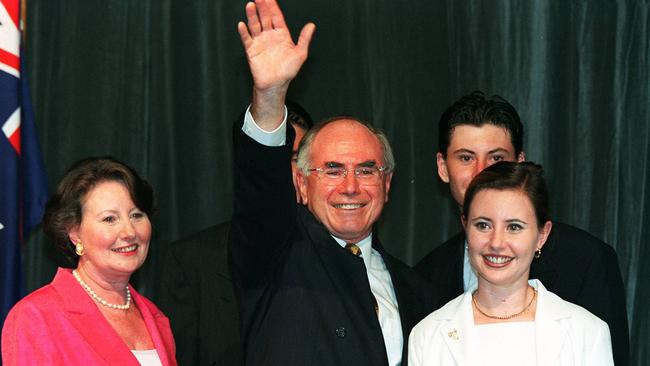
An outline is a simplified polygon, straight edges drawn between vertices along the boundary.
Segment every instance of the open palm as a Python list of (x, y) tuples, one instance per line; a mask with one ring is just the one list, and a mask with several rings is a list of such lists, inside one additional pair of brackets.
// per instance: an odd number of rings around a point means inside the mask
[(247, 3), (246, 10), (248, 25), (241, 21), (238, 25), (238, 30), (245, 50), (256, 89), (261, 90), (267, 90), (285, 86), (294, 78), (307, 58), (308, 52), (308, 47), (315, 29), (315, 24), (309, 23), (303, 27), (297, 43), (294, 43), (285, 22), (281, 11), (275, 0), (259, 0), (255, 3)]

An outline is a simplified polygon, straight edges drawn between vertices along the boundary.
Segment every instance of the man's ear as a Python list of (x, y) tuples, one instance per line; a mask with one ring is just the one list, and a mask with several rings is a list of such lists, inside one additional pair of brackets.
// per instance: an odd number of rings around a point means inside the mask
[(438, 152), (436, 155), (436, 161), (437, 165), (438, 175), (443, 182), (448, 183), (449, 183), (449, 176), (447, 168), (446, 160), (442, 153)]
[(524, 162), (525, 160), (525, 153), (526, 152), (522, 151), (518, 154), (517, 158), (517, 162)]
[(308, 179), (300, 169), (298, 169), (295, 176), (296, 180), (297, 186), (296, 188), (298, 193), (300, 196), (300, 202), (305, 205), (309, 204), (308, 203), (308, 197), (307, 193)]
[(385, 175), (385, 203), (388, 202), (389, 192), (390, 190), (393, 173), (394, 172), (391, 172)]

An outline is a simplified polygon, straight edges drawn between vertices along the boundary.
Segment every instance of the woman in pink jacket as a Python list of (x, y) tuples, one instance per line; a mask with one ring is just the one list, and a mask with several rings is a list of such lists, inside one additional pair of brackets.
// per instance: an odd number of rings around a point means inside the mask
[(133, 169), (111, 158), (88, 158), (77, 163), (67, 173), (48, 202), (43, 224), (45, 233), (76, 264), (72, 270), (59, 268), (52, 282), (30, 294), (15, 305), (6, 319), (2, 332), (2, 358), (4, 366), (23, 365), (153, 365), (176, 366), (175, 347), (168, 320), (152, 302), (140, 295), (128, 284), (130, 277), (143, 263), (147, 255), (151, 233), (151, 224), (149, 217), (153, 210), (153, 195), (151, 187)]

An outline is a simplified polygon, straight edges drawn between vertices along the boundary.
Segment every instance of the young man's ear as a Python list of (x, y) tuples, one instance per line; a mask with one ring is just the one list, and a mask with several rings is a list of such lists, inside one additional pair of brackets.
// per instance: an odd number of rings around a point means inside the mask
[(526, 152), (522, 151), (518, 154), (517, 158), (517, 162), (524, 162), (525, 160), (525, 153)]
[(436, 159), (438, 175), (443, 182), (445, 183), (449, 183), (449, 176), (446, 163), (446, 159), (445, 158), (441, 152), (436, 153)]

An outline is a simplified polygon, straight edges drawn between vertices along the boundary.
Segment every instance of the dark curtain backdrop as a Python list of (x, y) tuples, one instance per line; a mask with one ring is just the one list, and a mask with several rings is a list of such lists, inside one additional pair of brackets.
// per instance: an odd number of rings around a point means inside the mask
[[(368, 119), (386, 130), (393, 143), (398, 165), (389, 203), (378, 230), (388, 249), (411, 265), (459, 229), (458, 218), (448, 192), (435, 173), (436, 121), (446, 106), (461, 95), (477, 89), (502, 95), (516, 106), (525, 122), (527, 158), (545, 165), (556, 218), (588, 230), (616, 248), (627, 289), (633, 359), (637, 365), (650, 365), (650, 260), (650, 69), (650, 11), (648, 1), (470, 1), (286, 0), (281, 3), (295, 35), (307, 20), (318, 24), (309, 60), (289, 93), (318, 119), (336, 114), (349, 114)], [(251, 83), (235, 24), (244, 17), (244, 1), (224, 0), (64, 0), (29, 0), (27, 10), (27, 59), (38, 131), (52, 188), (72, 162), (89, 155), (113, 155), (129, 163), (151, 181), (157, 193), (158, 208), (150, 258), (133, 280), (147, 295), (153, 295), (158, 274), (175, 268), (160, 268), (160, 256), (170, 242), (230, 217), (232, 196), (231, 125), (248, 103)], [(49, 282), (60, 259), (51, 251), (41, 233), (34, 234), (25, 250), (25, 266), (29, 291)]]

